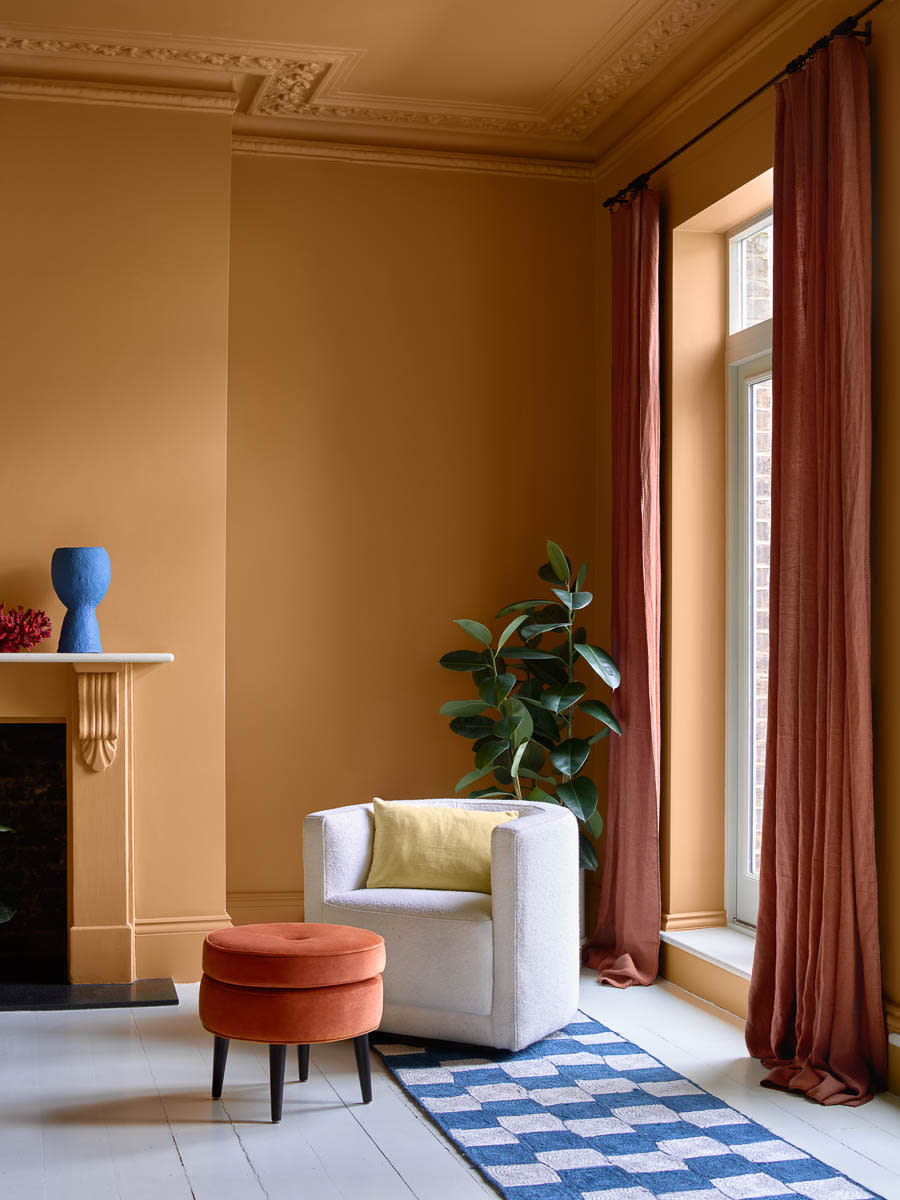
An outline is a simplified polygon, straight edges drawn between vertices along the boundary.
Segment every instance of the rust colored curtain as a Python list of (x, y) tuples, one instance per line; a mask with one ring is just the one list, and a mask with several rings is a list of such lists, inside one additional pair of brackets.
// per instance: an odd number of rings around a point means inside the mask
[(660, 766), (660, 520), (659, 497), (660, 430), (659, 365), (659, 194), (645, 189), (612, 214), (612, 578), (611, 651), (623, 677), (612, 704), (624, 732), (610, 738), (605, 854), (597, 928), (585, 951), (585, 962), (598, 970), (600, 982), (619, 987), (651, 983), (657, 974), (661, 917), (658, 827)]
[(870, 659), (869, 517), (871, 458), (870, 354), (871, 256), (869, 100), (865, 57), (859, 42), (843, 36), (778, 87), (776, 112), (772, 496), (768, 726), (758, 928), (747, 1025), (747, 1048), (771, 1070), (763, 1085), (797, 1091), (823, 1104), (861, 1105), (883, 1084), (887, 1064), (881, 990), (874, 832)]

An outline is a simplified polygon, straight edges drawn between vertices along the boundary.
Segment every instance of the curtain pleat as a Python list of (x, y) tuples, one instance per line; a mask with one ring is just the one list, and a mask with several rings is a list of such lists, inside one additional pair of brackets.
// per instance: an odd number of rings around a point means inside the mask
[(611, 544), (612, 572), (611, 651), (623, 677), (611, 703), (624, 732), (610, 738), (605, 852), (597, 928), (586, 949), (585, 961), (599, 972), (599, 981), (619, 987), (652, 982), (657, 975), (661, 916), (658, 826), (660, 773), (660, 513), (659, 490), (660, 440), (659, 351), (659, 193), (645, 189), (612, 214), (612, 529)]
[(798, 1091), (823, 1104), (862, 1104), (885, 1082), (886, 1052), (881, 990), (874, 830), (870, 645), (869, 525), (871, 458), (870, 344), (872, 264), (868, 79), (863, 49), (854, 38), (841, 37), (777, 87), (775, 156), (772, 519), (768, 724), (758, 926), (747, 1023), (747, 1048), (771, 1070), (763, 1085)]

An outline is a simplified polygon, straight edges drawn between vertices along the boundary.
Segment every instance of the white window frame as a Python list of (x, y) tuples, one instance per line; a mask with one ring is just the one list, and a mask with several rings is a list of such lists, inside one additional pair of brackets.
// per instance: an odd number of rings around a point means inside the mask
[(726, 796), (726, 910), (728, 922), (743, 928), (754, 928), (757, 920), (759, 880), (749, 872), (754, 740), (752, 687), (754, 634), (753, 623), (755, 580), (752, 580), (754, 519), (750, 473), (753, 453), (753, 435), (750, 391), (753, 384), (772, 377), (772, 319), (730, 332), (739, 321), (741, 309), (738, 238), (754, 233), (771, 221), (771, 208), (725, 234), (729, 277), (726, 352), (729, 442), (728, 465), (728, 592)]
[(744, 328), (742, 323), (743, 313), (743, 293), (742, 260), (740, 252), (740, 243), (771, 224), (773, 219), (773, 210), (771, 207), (730, 230), (726, 235), (726, 242), (728, 249), (728, 302), (727, 333), (729, 338), (738, 337), (767, 322), (761, 322)]

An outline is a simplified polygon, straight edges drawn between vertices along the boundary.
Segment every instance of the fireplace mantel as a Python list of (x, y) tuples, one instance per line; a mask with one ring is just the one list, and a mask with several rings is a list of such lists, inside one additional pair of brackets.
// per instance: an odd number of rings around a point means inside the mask
[(73, 664), (80, 663), (85, 664), (122, 663), (145, 664), (170, 662), (174, 661), (174, 654), (162, 652), (121, 652), (77, 653), (23, 652), (0, 654), (0, 664)]
[[(172, 653), (114, 652), (91, 654), (34, 653), (0, 654), (0, 687), (0, 720), (65, 720), (69, 728), (68, 774), (70, 819), (69, 866), (70, 875), (69, 976), (72, 983), (130, 982), (136, 978), (136, 933), (134, 881), (134, 694), (136, 681), (148, 668), (175, 661)], [(37, 666), (64, 667), (64, 671), (36, 670)]]

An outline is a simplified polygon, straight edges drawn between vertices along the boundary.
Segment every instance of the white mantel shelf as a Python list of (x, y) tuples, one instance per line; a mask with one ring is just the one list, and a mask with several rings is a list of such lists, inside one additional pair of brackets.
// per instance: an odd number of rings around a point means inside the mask
[(29, 652), (0, 654), (0, 663), (58, 663), (125, 663), (140, 664), (174, 662), (174, 655), (170, 653), (142, 652), (61, 653)]

